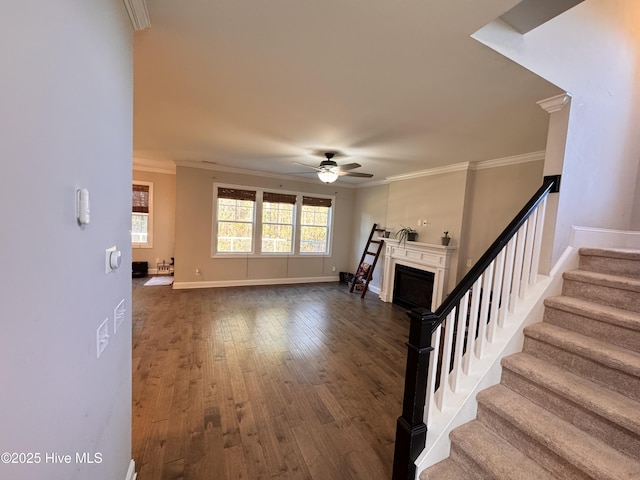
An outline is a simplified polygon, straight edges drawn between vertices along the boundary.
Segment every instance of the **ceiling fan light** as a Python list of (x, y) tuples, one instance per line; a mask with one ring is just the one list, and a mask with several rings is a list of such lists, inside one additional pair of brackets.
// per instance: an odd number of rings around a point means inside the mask
[(320, 180), (325, 183), (332, 183), (336, 181), (338, 177), (338, 173), (332, 170), (321, 170), (323, 171), (318, 171), (317, 174)]

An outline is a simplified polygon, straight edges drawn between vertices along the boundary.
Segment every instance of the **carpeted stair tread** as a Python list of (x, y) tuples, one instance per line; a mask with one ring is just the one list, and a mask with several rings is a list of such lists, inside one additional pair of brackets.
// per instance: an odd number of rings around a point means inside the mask
[(420, 480), (472, 480), (472, 478), (463, 471), (457, 463), (450, 458), (448, 458), (430, 467), (420, 475)]
[(568, 479), (579, 480), (640, 480), (640, 343), (640, 250), (612, 248), (580, 248), (579, 270), (563, 273), (562, 295), (545, 299), (543, 322), (524, 328), (524, 344), (521, 352), (502, 359), (502, 382), (477, 394), (477, 419), (450, 431), (451, 451), (449, 458), (423, 471), (420, 480), (486, 480), (493, 479), (524, 480)]
[(595, 383), (573, 374), (562, 368), (553, 365), (525, 353), (519, 353), (503, 358), (501, 363), (504, 369), (512, 371), (531, 382), (575, 404), (600, 416), (640, 437), (640, 403)]
[(583, 247), (579, 249), (579, 254), (582, 256), (591, 256), (604, 257), (616, 259), (631, 260), (640, 261), (640, 251), (636, 249), (612, 248), (599, 248)]
[(605, 287), (612, 288), (634, 292), (640, 292), (640, 279), (633, 278), (581, 270), (567, 271), (563, 275), (564, 280), (581, 282)]
[(587, 300), (561, 295), (563, 296), (548, 297), (544, 302), (547, 307), (583, 316), (603, 322), (633, 330), (640, 331), (640, 313), (609, 306), (594, 303)]
[(609, 343), (640, 353), (640, 312), (635, 312), (590, 301), (586, 299), (563, 295), (546, 299), (543, 321), (586, 336), (601, 340), (606, 339)]
[[(497, 385), (479, 393), (477, 397), (480, 409), (486, 409), (509, 425), (506, 432), (499, 431), (499, 435), (503, 433), (509, 436), (508, 442), (521, 444), (521, 448), (538, 450), (534, 453), (536, 459), (559, 478), (571, 478), (575, 470), (587, 473), (593, 478), (607, 480), (640, 479), (640, 463), (581, 431), (581, 430), (521, 396), (502, 385)], [(492, 425), (488, 428), (506, 428), (502, 426)], [(479, 410), (478, 418), (482, 419), (484, 414)], [(543, 446), (539, 450), (534, 446)]]
[(580, 248), (579, 267), (582, 270), (606, 273), (640, 279), (640, 251), (627, 249), (608, 249)]
[[(450, 434), (452, 445), (452, 457), (462, 463), (462, 468), (467, 473), (467, 468), (472, 469), (468, 478), (479, 479), (512, 480), (554, 480), (553, 476), (530, 458), (478, 421), (472, 421), (453, 430)], [(431, 480), (439, 480), (434, 476), (426, 476)], [(465, 458), (455, 457), (462, 454)]]
[(634, 376), (640, 377), (640, 354), (611, 344), (603, 341), (598, 340), (546, 323), (540, 323), (526, 327), (524, 331), (525, 335), (550, 344), (574, 354), (584, 357), (611, 368), (620, 370)]

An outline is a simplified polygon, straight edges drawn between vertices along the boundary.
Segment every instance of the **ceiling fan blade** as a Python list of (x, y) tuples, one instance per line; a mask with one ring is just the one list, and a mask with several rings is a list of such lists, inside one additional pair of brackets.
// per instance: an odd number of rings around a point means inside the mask
[(338, 167), (340, 171), (345, 171), (354, 169), (362, 167), (361, 166), (361, 165), (357, 163), (351, 163), (343, 165), (342, 165)]
[(344, 176), (361, 177), (365, 178), (369, 178), (373, 177), (373, 174), (356, 172), (352, 172), (346, 171), (348, 172), (339, 171), (337, 175)]
[(294, 161), (295, 162), (291, 162), (294, 164), (308, 168), (309, 168), (316, 171), (322, 171), (322, 169), (318, 167)]

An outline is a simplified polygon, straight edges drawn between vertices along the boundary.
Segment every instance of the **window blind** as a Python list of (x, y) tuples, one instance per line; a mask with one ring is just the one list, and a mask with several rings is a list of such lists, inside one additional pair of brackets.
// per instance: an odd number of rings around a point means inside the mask
[(303, 196), (303, 205), (319, 207), (332, 207), (332, 202), (330, 198), (322, 198)]
[(218, 187), (218, 198), (222, 198), (238, 200), (252, 201), (256, 202), (256, 191), (237, 189)]
[(263, 192), (263, 202), (275, 203), (296, 204), (296, 195), (286, 194), (281, 193)]
[(149, 213), (149, 185), (143, 185), (133, 184), (132, 199), (132, 213)]

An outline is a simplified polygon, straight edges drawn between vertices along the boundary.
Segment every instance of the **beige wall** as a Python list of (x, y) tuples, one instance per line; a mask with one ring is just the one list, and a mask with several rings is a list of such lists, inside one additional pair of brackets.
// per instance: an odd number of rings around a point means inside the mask
[[(394, 182), (389, 185), (389, 191), (387, 225), (392, 231), (392, 235), (403, 226), (411, 227), (418, 231), (417, 242), (439, 244), (444, 231), (448, 231), (451, 238), (450, 246), (460, 247), (460, 239), (463, 232), (463, 217), (467, 186), (468, 170), (449, 172), (401, 181)], [(455, 286), (459, 252), (455, 250), (451, 257), (449, 281), (445, 288), (445, 294)], [(418, 226), (418, 220), (426, 220), (429, 224), (425, 226)]]
[(156, 260), (170, 262), (170, 258), (174, 256), (175, 228), (176, 182), (176, 175), (168, 174), (133, 170), (133, 180), (151, 182), (153, 183), (153, 239), (152, 248), (144, 248), (136, 247), (132, 248), (132, 261), (147, 261), (152, 272), (156, 267)]
[[(353, 224), (354, 189), (324, 184), (249, 175), (182, 166), (178, 166), (176, 174), (175, 277), (177, 287), (186, 286), (192, 282), (201, 282), (202, 287), (226, 282), (247, 283), (274, 280), (308, 281), (312, 279), (325, 280), (338, 277), (338, 273), (349, 269), (349, 257)], [(335, 195), (335, 205), (333, 211), (333, 241), (330, 255), (314, 257), (299, 257), (291, 256), (268, 258), (248, 255), (230, 258), (212, 257), (213, 187), (214, 182), (312, 194)], [(200, 270), (200, 275), (196, 275), (196, 269)]]
[[(348, 272), (355, 273), (365, 247), (365, 245), (374, 223), (377, 223), (380, 228), (387, 226), (386, 223), (388, 204), (388, 197), (389, 185), (382, 185), (367, 187), (356, 190), (354, 206), (355, 216), (353, 227), (351, 243), (351, 251)], [(374, 290), (381, 288), (382, 278), (382, 271), (383, 257), (380, 257), (374, 271), (372, 280), (369, 287)]]
[[(392, 230), (391, 237), (402, 226), (412, 227), (419, 232), (418, 242), (439, 244), (443, 231), (447, 230), (452, 238), (450, 245), (457, 247), (452, 257), (452, 263), (446, 292), (450, 291), (469, 269), (465, 264), (469, 258), (474, 264), (542, 183), (543, 160), (477, 170), (469, 169), (431, 175), (357, 190), (356, 195), (350, 272), (354, 272), (370, 231), (372, 223), (376, 222)], [(373, 289), (382, 287), (382, 259), (380, 259), (371, 284)], [(418, 219), (428, 221), (428, 226), (418, 226)]]
[(468, 194), (468, 207), (465, 213), (465, 232), (464, 247), (460, 252), (460, 267), (458, 271), (459, 279), (471, 269), (466, 265), (469, 258), (474, 264), (542, 184), (543, 160), (515, 165), (478, 170), (473, 173)]
[[(340, 271), (355, 272), (373, 223), (392, 229), (392, 236), (402, 225), (414, 227), (419, 233), (418, 242), (439, 244), (443, 231), (448, 229), (452, 246), (458, 247), (453, 255), (447, 292), (468, 271), (467, 258), (475, 262), (541, 184), (543, 160), (475, 170), (465, 169), (356, 189), (225, 172), (189, 167), (178, 167), (175, 179), (175, 231), (176, 283), (186, 286), (190, 283), (215, 284), (234, 283), (239, 284), (278, 279), (308, 279), (316, 277), (320, 280), (335, 279)], [(213, 186), (215, 182), (336, 196), (334, 215), (334, 236), (331, 255), (308, 258), (290, 256), (269, 258), (248, 255), (230, 258), (212, 257)], [(136, 175), (136, 179), (154, 181), (154, 190), (166, 184), (160, 181), (174, 176), (159, 174)], [(377, 265), (371, 285), (373, 291), (382, 285), (382, 257)], [(418, 219), (428, 221), (427, 226), (418, 226)], [(202, 273), (196, 276), (196, 268)]]
[[(386, 224), (392, 231), (392, 235), (403, 226), (415, 228), (418, 232), (418, 242), (439, 244), (443, 233), (446, 229), (452, 238), (450, 246), (458, 246), (462, 225), (462, 218), (466, 188), (467, 170), (461, 170), (395, 182), (389, 184), (388, 212)], [(424, 220), (428, 221), (428, 226), (418, 226), (418, 220)]]

